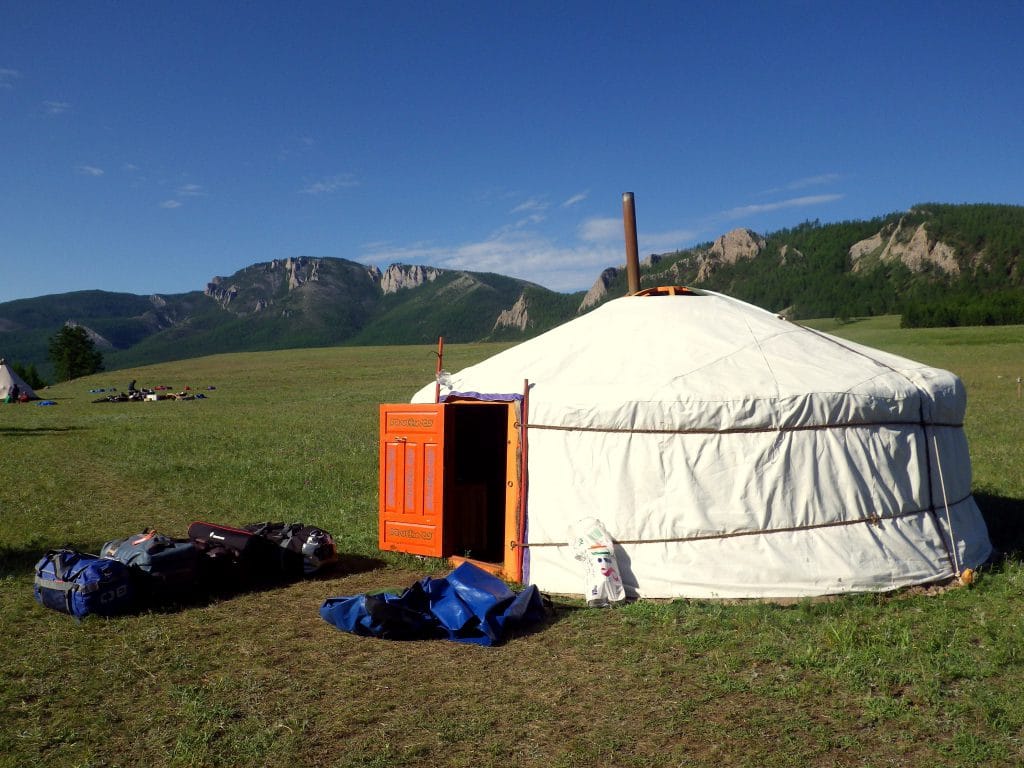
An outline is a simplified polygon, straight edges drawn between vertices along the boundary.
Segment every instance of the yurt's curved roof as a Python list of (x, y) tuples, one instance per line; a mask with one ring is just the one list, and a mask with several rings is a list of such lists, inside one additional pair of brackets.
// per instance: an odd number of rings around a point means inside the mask
[[(855, 422), (935, 420), (941, 422), (962, 420), (965, 398), (961, 384), (954, 374), (802, 327), (751, 305), (713, 292), (679, 296), (627, 297), (611, 301), (594, 311), (451, 376), (451, 392), (522, 393), (524, 378), (530, 382), (530, 423), (589, 428), (719, 430), (791, 428)], [(423, 402), (433, 399), (434, 387), (429, 384), (413, 400)]]

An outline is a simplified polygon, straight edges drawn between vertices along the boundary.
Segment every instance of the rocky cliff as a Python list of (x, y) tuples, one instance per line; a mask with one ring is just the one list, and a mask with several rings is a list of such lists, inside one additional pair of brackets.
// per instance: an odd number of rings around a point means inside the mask
[(584, 297), (577, 311), (581, 314), (604, 300), (608, 293), (608, 288), (616, 279), (620, 273), (621, 268), (609, 267), (602, 271), (593, 285)]
[(492, 332), (505, 328), (513, 328), (523, 331), (528, 327), (529, 319), (525, 294), (521, 294), (519, 298), (511, 308), (502, 311), (498, 316), (495, 322)]
[(858, 272), (877, 262), (888, 263), (900, 262), (914, 272), (922, 272), (930, 266), (948, 274), (955, 275), (961, 273), (954, 249), (950, 245), (937, 241), (929, 235), (926, 224), (922, 223), (915, 226), (908, 226), (904, 216), (897, 224), (886, 227), (871, 237), (853, 244), (849, 250), (853, 271)]
[[(263, 312), (274, 303), (275, 297), (299, 289), (306, 284), (319, 282), (322, 259), (299, 256), (257, 264), (237, 273), (229, 283), (227, 278), (215, 276), (207, 284), (204, 290), (205, 295), (215, 300), (222, 308), (227, 309), (242, 295), (246, 296), (245, 307), (230, 307), (236, 312)], [(249, 295), (253, 287), (258, 288), (257, 295)]]
[(765, 239), (750, 230), (743, 228), (737, 228), (717, 238), (703, 256), (698, 257), (698, 264), (697, 282), (702, 282), (706, 280), (719, 268), (724, 265), (731, 265), (743, 260), (749, 260), (757, 257), (765, 247)]
[(383, 273), (380, 278), (380, 286), (383, 294), (392, 294), (402, 290), (414, 289), (426, 283), (435, 281), (442, 272), (442, 270), (430, 266), (391, 264)]

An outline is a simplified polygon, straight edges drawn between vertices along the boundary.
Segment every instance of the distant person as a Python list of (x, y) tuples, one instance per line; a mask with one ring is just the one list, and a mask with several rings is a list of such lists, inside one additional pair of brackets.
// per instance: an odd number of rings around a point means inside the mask
[(128, 393), (132, 393), (136, 391), (136, 379), (132, 379), (129, 384), (128, 387)]

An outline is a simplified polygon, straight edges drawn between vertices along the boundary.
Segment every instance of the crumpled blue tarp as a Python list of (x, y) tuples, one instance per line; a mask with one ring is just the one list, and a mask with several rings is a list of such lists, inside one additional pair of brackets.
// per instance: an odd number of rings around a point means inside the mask
[(338, 628), (358, 635), (397, 640), (440, 639), (490, 646), (502, 643), (511, 629), (527, 627), (543, 620), (545, 613), (539, 591), (533, 585), (517, 594), (498, 578), (466, 561), (445, 578), (423, 578), (400, 594), (366, 594), (347, 597), (328, 598), (319, 609), (321, 617)]

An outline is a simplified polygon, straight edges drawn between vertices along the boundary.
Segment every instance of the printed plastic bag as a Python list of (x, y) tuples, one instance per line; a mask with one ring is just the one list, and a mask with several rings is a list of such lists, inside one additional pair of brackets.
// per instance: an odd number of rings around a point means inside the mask
[(578, 521), (570, 527), (569, 540), (575, 559), (583, 563), (585, 567), (585, 586), (584, 593), (589, 607), (604, 607), (623, 602), (626, 597), (614, 550), (612, 537), (601, 522), (594, 518), (586, 518)]

